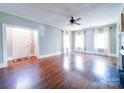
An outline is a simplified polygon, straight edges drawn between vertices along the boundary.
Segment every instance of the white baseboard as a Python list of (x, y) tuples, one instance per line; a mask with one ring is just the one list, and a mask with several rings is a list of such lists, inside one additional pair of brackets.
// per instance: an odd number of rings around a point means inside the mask
[(13, 60), (15, 58), (11, 57), (9, 57), (7, 58), (8, 62), (9, 60)]
[(83, 53), (95, 54), (93, 51), (84, 51)]
[(55, 52), (57, 53), (53, 53), (42, 55), (40, 55), (40, 58), (44, 58), (53, 56), (62, 54), (62, 52)]
[(119, 57), (115, 54), (110, 54), (109, 56), (115, 57)]
[(99, 55), (106, 56), (118, 57), (117, 56), (116, 54), (108, 54), (96, 53), (92, 51), (85, 51), (80, 53), (86, 53)]
[(2, 68), (7, 67), (2, 63), (0, 63), (0, 68)]

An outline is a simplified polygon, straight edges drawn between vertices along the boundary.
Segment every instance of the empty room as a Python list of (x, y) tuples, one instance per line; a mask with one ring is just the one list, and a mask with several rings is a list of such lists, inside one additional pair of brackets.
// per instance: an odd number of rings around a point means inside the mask
[(123, 3), (5, 3), (0, 3), (0, 89), (120, 89), (124, 88), (124, 7)]

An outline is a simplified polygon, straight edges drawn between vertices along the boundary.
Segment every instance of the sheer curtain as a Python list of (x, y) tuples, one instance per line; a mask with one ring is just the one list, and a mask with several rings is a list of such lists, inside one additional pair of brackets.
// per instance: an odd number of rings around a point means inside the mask
[(109, 55), (110, 51), (110, 42), (109, 29), (110, 28), (106, 27), (102, 29), (95, 29), (94, 32), (94, 50), (96, 54), (105, 54)]
[(106, 40), (105, 47), (105, 52), (104, 50), (105, 54), (110, 55), (110, 31), (109, 27), (105, 27), (104, 29), (105, 37), (105, 42)]
[(78, 52), (83, 52), (84, 50), (84, 32), (75, 32), (75, 51)]
[(70, 51), (70, 33), (66, 31), (64, 31), (63, 34), (63, 52), (65, 53), (69, 53)]

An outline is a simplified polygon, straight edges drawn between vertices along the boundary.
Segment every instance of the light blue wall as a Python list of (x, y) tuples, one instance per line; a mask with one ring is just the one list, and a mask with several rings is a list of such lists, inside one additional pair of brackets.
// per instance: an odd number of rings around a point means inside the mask
[(73, 50), (75, 46), (74, 45), (75, 41), (74, 43), (75, 39), (75, 32), (72, 32), (72, 37), (70, 38), (72, 38), (71, 42), (71, 46), (72, 50)]
[[(36, 22), (26, 19), (12, 15), (2, 12), (0, 12), (0, 62), (3, 62), (3, 54), (2, 49), (3, 51), (2, 42), (2, 23), (4, 23), (9, 24), (22, 26), (35, 28), (39, 30), (39, 47), (40, 45), (39, 49), (40, 47), (39, 53), (40, 51), (40, 55), (47, 55), (45, 54), (60, 52), (61, 48), (60, 45), (61, 47), (61, 30), (54, 27), (53, 27), (46, 25)], [(43, 27), (45, 27), (44, 31), (43, 28)]]
[(44, 36), (40, 36), (40, 52), (41, 50), (40, 55), (42, 55), (51, 53), (55, 53), (61, 51), (61, 31), (60, 30), (50, 26), (47, 26), (45, 29), (45, 35)]
[(94, 38), (93, 40), (94, 36), (94, 35), (93, 31), (87, 30), (86, 29), (85, 36), (85, 47), (86, 51), (94, 51), (94, 47), (92, 46), (94, 46), (93, 44), (94, 40), (93, 42)]
[(115, 54), (117, 49), (116, 48), (116, 31), (117, 25), (115, 24), (112, 25), (113, 29), (110, 31), (110, 52), (113, 54)]

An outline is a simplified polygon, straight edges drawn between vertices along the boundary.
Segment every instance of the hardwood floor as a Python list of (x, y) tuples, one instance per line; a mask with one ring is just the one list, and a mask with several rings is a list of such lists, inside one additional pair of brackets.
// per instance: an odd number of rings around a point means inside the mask
[(97, 88), (96, 89), (102, 88), (106, 89), (107, 88), (113, 88), (111, 89), (117, 88), (121, 88), (121, 85), (118, 71), (116, 67), (116, 58), (112, 57), (108, 57), (95, 55), (86, 54), (72, 53), (71, 54), (61, 55), (51, 57), (38, 60), (29, 60), (16, 63), (9, 64), (9, 66), (8, 68), (0, 69), (0, 88), (6, 89), (11, 88), (15, 88), (38, 89), (42, 88), (53, 89), (88, 89), (86, 88), (91, 89)]

